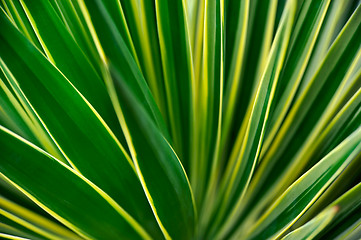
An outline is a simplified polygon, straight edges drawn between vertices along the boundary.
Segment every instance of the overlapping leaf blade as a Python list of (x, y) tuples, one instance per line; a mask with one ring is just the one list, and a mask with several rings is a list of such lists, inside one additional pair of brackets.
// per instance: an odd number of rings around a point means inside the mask
[[(293, 177), (280, 175), (280, 173), (288, 173), (283, 170), (293, 162), (288, 159), (294, 157), (303, 144), (312, 144), (312, 142), (305, 142), (307, 138), (312, 132), (315, 126), (315, 121), (323, 121), (321, 117), (334, 95), (355, 57), (359, 54), (360, 48), (360, 27), (361, 20), (360, 16), (361, 10), (359, 6), (338, 37), (333, 44), (319, 69), (314, 76), (307, 90), (303, 93), (303, 97), (295, 102), (278, 133), (271, 146), (261, 159), (260, 165), (257, 171), (250, 187), (250, 191), (247, 197), (247, 202), (257, 206), (250, 215), (249, 220), (261, 212), (263, 207), (271, 201), (277, 194), (281, 194), (293, 180), (297, 179), (297, 174), (290, 173)], [(302, 161), (302, 157), (297, 159), (301, 160), (297, 164), (307, 164), (307, 161)], [(298, 167), (296, 171), (302, 172), (303, 167)], [(327, 87), (327, 91), (322, 91), (323, 87)], [(261, 201), (256, 205), (254, 201)], [(324, 124), (329, 124), (329, 121)]]
[(282, 240), (286, 240), (309, 239), (313, 239), (319, 232), (323, 230), (336, 214), (338, 207), (329, 209), (316, 217), (306, 224), (299, 228), (291, 232), (284, 237), (283, 236)]
[(26, 9), (28, 16), (31, 16), (32, 23), (36, 29), (37, 38), (41, 40), (42, 47), (45, 49), (46, 56), (66, 77), (92, 105), (97, 111), (120, 140), (123, 138), (114, 112), (110, 100), (103, 82), (100, 77), (76, 43), (55, 11), (49, 1), (40, 1), (36, 4), (31, 3), (33, 1), (21, 0), (22, 6)]
[[(337, 147), (317, 164), (307, 172), (286, 190), (263, 215), (252, 228), (248, 235), (248, 239), (260, 239), (279, 236), (293, 224), (309, 207), (322, 193), (339, 175), (361, 151), (361, 128), (358, 128), (352, 135), (345, 140)], [(276, 223), (270, 227), (269, 227), (271, 223)]]
[[(222, 219), (226, 227), (222, 230), (220, 234), (224, 234), (230, 230), (234, 223), (229, 223), (236, 220), (234, 218), (238, 214), (241, 203), (248, 186), (258, 159), (260, 149), (262, 145), (264, 130), (268, 116), (270, 107), (277, 83), (280, 70), (284, 60), (293, 22), (295, 16), (296, 4), (292, 0), (286, 7), (279, 29), (274, 41), (269, 59), (256, 94), (253, 104), (252, 110), (241, 147), (233, 150), (237, 157), (230, 161), (221, 184), (220, 193), (222, 200), (220, 207), (217, 211), (218, 217), (218, 221)], [(228, 219), (224, 221), (225, 213), (229, 213)], [(240, 133), (238, 137), (244, 135)]]
[[(104, 62), (111, 61), (118, 73), (127, 79), (126, 83), (134, 94), (140, 101), (147, 112), (155, 122), (160, 130), (167, 139), (170, 140), (168, 131), (166, 127), (165, 123), (146, 82), (137, 64), (130, 51), (127, 47), (125, 41), (117, 30), (115, 25), (108, 13), (102, 1), (97, 0), (87, 1), (86, 2), (78, 0), (83, 15), (87, 22), (87, 26), (92, 33), (92, 37), (95, 45), (96, 45), (100, 60)], [(99, 66), (104, 63), (98, 62)], [(101, 34), (97, 34), (97, 32), (101, 32)]]
[(110, 70), (111, 76), (114, 80), (109, 79), (108, 85), (115, 108), (118, 114), (119, 120), (124, 132), (129, 146), (136, 170), (158, 223), (166, 239), (188, 239), (192, 237), (194, 233), (195, 219), (195, 210), (194, 201), (187, 177), (179, 159), (169, 143), (159, 130), (154, 122), (131, 92), (125, 83), (125, 80), (110, 65)]
[(1, 31), (0, 42), (0, 51), (1, 57), (7, 64), (18, 82), (14, 82), (10, 84), (19, 85), (24, 95), (28, 100), (68, 161), (72, 166), (100, 187), (113, 198), (136, 219), (155, 233), (159, 232), (138, 178), (135, 172), (133, 164), (122, 146), (104, 121), (90, 104), (68, 80), (26, 39), (8, 22), (2, 14), (0, 24)]
[(164, 80), (168, 108), (167, 110), (169, 118), (170, 130), (174, 148), (182, 162), (185, 169), (189, 169), (189, 163), (191, 155), (190, 149), (193, 144), (192, 130), (194, 121), (195, 95), (194, 88), (195, 86), (193, 69), (191, 57), (191, 50), (187, 24), (186, 19), (184, 1), (171, 2), (167, 0), (156, 0), (155, 3), (157, 22), (157, 26)]
[(1, 222), (13, 227), (24, 232), (34, 235), (38, 235), (36, 239), (40, 239), (41, 237), (57, 239), (79, 239), (81, 238), (64, 227), (60, 225), (53, 222), (53, 221), (43, 217), (19, 205), (12, 202), (7, 199), (0, 196), (0, 216)]
[(208, 180), (212, 183), (208, 186), (213, 186), (218, 165), (218, 161), (220, 134), (220, 128), (222, 119), (221, 110), (223, 98), (224, 39), (223, 31), (224, 19), (224, 0), (211, 1), (204, 0), (204, 16), (203, 35), (208, 37), (203, 38), (202, 49), (202, 64), (200, 70), (201, 78), (196, 85), (196, 95), (195, 118), (196, 122), (194, 126), (197, 131), (194, 136), (195, 140), (191, 150), (192, 152), (192, 159), (190, 177), (196, 200), (197, 206), (200, 206), (200, 202), (204, 199), (207, 191), (207, 184)]
[[(252, 102), (255, 95), (269, 55), (274, 33), (277, 5), (277, 1), (254, 0), (249, 2), (249, 9), (247, 25), (246, 40), (244, 48), (244, 57), (245, 61), (242, 65), (238, 87), (234, 88), (236, 85), (229, 81), (228, 72), (225, 72), (226, 76), (225, 81), (225, 97), (232, 97), (231, 93), (236, 95), (234, 98), (235, 103), (229, 102), (226, 98), (223, 106), (224, 118), (224, 125), (222, 131), (222, 137), (221, 148), (224, 152), (223, 155), (228, 158), (231, 153), (232, 147), (232, 140), (237, 138), (238, 131), (246, 126), (250, 117)], [(232, 35), (232, 24), (226, 22), (226, 27), (231, 28), (225, 31), (227, 41), (231, 41), (227, 35)], [(226, 1), (227, 7), (236, 10), (237, 1)], [(226, 62), (230, 55), (229, 51), (233, 47), (228, 45), (226, 48)], [(235, 16), (230, 16), (226, 12), (226, 17), (231, 19)], [(239, 148), (239, 143), (235, 142), (233, 145)], [(232, 80), (238, 80), (236, 78)], [(232, 131), (229, 129), (235, 129)]]
[[(26, 115), (25, 111), (22, 108), (20, 104), (14, 96), (11, 93), (3, 81), (3, 79), (0, 79), (0, 103), (1, 107), (0, 114), (0, 124), (8, 128), (27, 139), (35, 143), (37, 142), (35, 137), (29, 128), (27, 124), (30, 120)], [(11, 102), (12, 96), (13, 98)], [(5, 76), (4, 79), (5, 81)]]
[[(61, 163), (35, 146), (0, 126), (0, 136), (2, 159), (0, 166), (0, 177), (12, 183), (30, 198), (45, 210), (61, 222), (86, 239), (95, 238), (108, 238), (112, 239), (122, 237), (138, 238), (145, 237), (149, 237), (139, 224), (133, 219), (120, 207), (115, 202), (105, 198), (104, 192), (71, 168)], [(37, 173), (37, 177), (33, 178), (35, 173)], [(52, 171), (51, 175), (46, 173)]]
[(266, 151), (273, 139), (275, 134), (282, 123), (300, 83), (317, 38), (319, 32), (331, 1), (309, 1), (309, 3), (303, 3), (309, 6), (308, 8), (303, 7), (294, 27), (285, 65), (284, 66), (280, 77), (280, 81), (275, 96), (275, 103), (272, 107), (271, 112), (272, 112), (269, 129), (263, 150)]
[(34, 44), (40, 49), (43, 50), (40, 43), (37, 38), (35, 33), (32, 27), (28, 17), (24, 11), (19, 1), (3, 0), (5, 1), (2, 1), (3, 5), (3, 9), (4, 9), (11, 20), (24, 35)]
[(139, 0), (120, 0), (132, 40), (133, 40), (136, 53), (139, 60), (139, 66), (144, 77), (148, 84), (154, 98), (165, 121), (168, 125), (168, 107), (165, 89), (165, 84), (163, 80), (163, 75), (161, 55), (158, 36), (155, 1)]
[(249, 9), (250, 1), (230, 1), (226, 1), (226, 11), (225, 30), (226, 34), (225, 51), (225, 73), (224, 99), (222, 109), (223, 118), (222, 127), (222, 133), (220, 147), (223, 153), (222, 156), (226, 155), (225, 151), (229, 150), (230, 132), (231, 128), (234, 122), (233, 118), (237, 111), (236, 106), (238, 102), (236, 99), (240, 97), (241, 87), (243, 83), (241, 80), (242, 68), (247, 64), (245, 61), (245, 55), (247, 51), (246, 47), (246, 42), (247, 34), (250, 29), (248, 29), (249, 13)]
[[(361, 1), (323, 0), (112, 0), (48, 0), (1, 0), (0, 8), (0, 238), (9, 239), (104, 239), (130, 238), (184, 239), (356, 239), (361, 231), (361, 217), (359, 192), (361, 149)], [(8, 205), (2, 195), (23, 206)], [(24, 207), (45, 217), (43, 222)], [(64, 225), (78, 235), (63, 229)]]
[(317, 236), (317, 238), (337, 238), (339, 239), (344, 238), (360, 225), (361, 213), (360, 215), (361, 201), (360, 197), (361, 188), (361, 184), (359, 183), (336, 200), (320, 213), (315, 218), (332, 208), (337, 208), (338, 210), (336, 215), (328, 225), (328, 227), (323, 229)]

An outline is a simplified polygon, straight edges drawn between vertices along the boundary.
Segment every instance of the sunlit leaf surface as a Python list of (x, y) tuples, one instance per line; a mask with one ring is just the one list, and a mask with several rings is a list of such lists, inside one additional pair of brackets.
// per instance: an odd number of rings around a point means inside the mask
[(281, 239), (288, 240), (311, 239), (360, 239), (361, 233), (361, 0), (326, 0), (0, 0), (0, 239), (101, 239), (235, 239)]

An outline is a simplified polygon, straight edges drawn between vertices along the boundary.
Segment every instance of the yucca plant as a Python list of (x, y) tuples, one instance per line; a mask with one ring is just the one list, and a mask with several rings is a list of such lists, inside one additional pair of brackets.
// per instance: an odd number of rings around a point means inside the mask
[(303, 239), (361, 239), (361, 1), (336, 0), (28, 0), (1, 0), (0, 8), (0, 239)]

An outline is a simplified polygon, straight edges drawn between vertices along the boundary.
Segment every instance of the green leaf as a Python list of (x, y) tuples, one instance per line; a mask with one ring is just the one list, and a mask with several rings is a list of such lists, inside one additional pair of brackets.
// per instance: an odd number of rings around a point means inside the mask
[(65, 76), (89, 102), (96, 110), (120, 140), (124, 144), (124, 137), (121, 132), (109, 97), (103, 82), (86, 57), (76, 43), (69, 32), (56, 13), (49, 1), (44, 0), (40, 1), (36, 4), (32, 4), (32, 1), (25, 0), (21, 0), (22, 5), (26, 11), (27, 15), (31, 17), (31, 23), (36, 26), (35, 31), (37, 36), (41, 43), (47, 57)]
[[(336, 111), (342, 100), (347, 95), (346, 93), (342, 94), (342, 83), (333, 98), (332, 98), (324, 112), (318, 121), (313, 126), (312, 131), (302, 145), (298, 149), (294, 157), (290, 159), (289, 164), (281, 177), (282, 181), (271, 189), (274, 196), (276, 191), (280, 192), (288, 186), (291, 180), (289, 179), (296, 179), (297, 177), (303, 170), (305, 165), (314, 163), (315, 159), (319, 159), (324, 156), (354, 131), (349, 131), (348, 134), (340, 134), (348, 128), (347, 126), (353, 118), (357, 115), (356, 113), (360, 107), (361, 101), (361, 89), (358, 90), (340, 110)], [(361, 80), (361, 70), (359, 73), (350, 78), (355, 84)], [(349, 73), (345, 75), (343, 82), (347, 81)], [(361, 51), (359, 51), (357, 59), (360, 59)], [(359, 125), (356, 124), (352, 129), (355, 130)], [(349, 70), (352, 72), (352, 65)], [(337, 114), (333, 116), (336, 112)]]
[[(194, 143), (191, 150), (193, 154), (192, 159), (190, 177), (193, 190), (195, 195), (197, 206), (201, 206), (200, 204), (206, 193), (206, 184), (208, 180), (214, 178), (217, 168), (217, 159), (219, 151), (220, 132), (221, 122), (221, 110), (223, 95), (223, 77), (224, 55), (224, 38), (223, 34), (224, 16), (224, 0), (219, 0), (213, 1), (205, 0), (203, 35), (204, 35), (202, 46), (203, 46), (202, 54), (201, 79), (196, 87), (199, 91), (195, 99), (196, 104), (195, 109), (195, 118), (196, 122), (194, 126), (197, 132), (194, 136)], [(208, 160), (212, 164), (207, 164)], [(211, 183), (215, 180), (209, 180)]]
[(310, 0), (303, 4), (309, 6), (301, 8), (300, 16), (298, 17), (292, 32), (292, 37), (284, 66), (283, 67), (276, 93), (275, 94), (274, 104), (272, 106), (268, 133), (262, 152), (267, 150), (284, 119), (295, 95), (306, 68), (324, 19), (327, 12), (330, 1), (314, 1)]
[(327, 225), (330, 225), (322, 231), (317, 237), (323, 237), (329, 239), (341, 238), (341, 234), (345, 238), (349, 234), (359, 225), (361, 224), (361, 216), (360, 212), (361, 206), (361, 201), (360, 197), (361, 191), (361, 183), (359, 183), (344, 194), (332, 203), (325, 209), (314, 218), (316, 218), (320, 215), (332, 208), (338, 208), (337, 214), (333, 217), (331, 222)]
[(40, 240), (41, 238), (35, 234), (33, 234), (26, 232), (14, 227), (7, 224), (5, 224), (1, 222), (0, 225), (0, 238), (3, 239), (11, 239), (28, 240), (32, 239), (33, 240)]
[(334, 229), (333, 228), (332, 234), (326, 235), (326, 237), (330, 236), (331, 238), (339, 240), (343, 239), (350, 240), (358, 240), (360, 236), (361, 230), (361, 218), (360, 214), (356, 212), (354, 215), (352, 215), (342, 223)]
[(204, 10), (203, 9), (202, 4), (204, 4), (204, 1), (192, 0), (185, 0), (186, 9), (188, 26), (190, 36), (190, 40), (192, 48), (193, 49), (194, 47), (196, 35), (198, 32), (196, 30), (199, 23), (200, 19), (204, 19), (200, 17), (200, 11)]
[(158, 33), (162, 65), (167, 102), (171, 136), (173, 141), (172, 145), (180, 158), (186, 170), (189, 169), (189, 160), (191, 156), (190, 148), (193, 144), (192, 130), (192, 125), (195, 121), (194, 114), (195, 94), (194, 89), (195, 85), (194, 80), (194, 75), (191, 57), (191, 52), (190, 42), (188, 34), (188, 27), (186, 21), (184, 1), (169, 2), (168, 0), (155, 0)]
[[(307, 138), (313, 133), (316, 121), (321, 121), (326, 108), (330, 103), (343, 80), (345, 75), (356, 57), (360, 54), (361, 30), (361, 7), (358, 7), (340, 34), (334, 42), (306, 90), (293, 104), (273, 142), (269, 149), (261, 157), (260, 164), (250, 187), (249, 196), (246, 197), (248, 202), (244, 207), (249, 203), (256, 207), (249, 216), (249, 221), (260, 213), (267, 204), (279, 194), (280, 194), (300, 175), (307, 161), (299, 161), (298, 164), (302, 164), (297, 169), (297, 173), (292, 173), (292, 177), (285, 176), (287, 167), (293, 162), (294, 158), (304, 143), (312, 144), (312, 141), (306, 142)], [(315, 157), (314, 161), (323, 156)], [(322, 90), (327, 86), (327, 91)], [(330, 124), (326, 120), (325, 125)]]
[[(234, 106), (230, 105), (226, 105), (226, 100), (223, 105), (224, 117), (224, 126), (222, 130), (222, 137), (221, 148), (224, 152), (224, 157), (228, 158), (231, 153), (232, 147), (240, 148), (240, 142), (232, 143), (237, 136), (239, 130), (246, 128), (251, 113), (253, 101), (270, 54), (270, 50), (274, 35), (275, 21), (277, 6), (277, 1), (263, 0), (252, 0), (249, 4), (249, 8), (245, 47), (244, 48), (244, 63), (240, 75), (239, 83), (237, 88), (232, 88), (233, 83), (229, 81), (228, 72), (228, 68), (225, 72), (226, 76), (225, 81), (225, 94), (230, 94), (229, 98), (234, 98)], [(226, 23), (226, 41), (229, 41), (229, 38), (233, 31), (231, 23)], [(231, 51), (230, 46), (226, 44), (226, 64)], [(232, 8), (232, 0), (229, 0), (225, 2)], [(226, 13), (226, 18), (232, 18), (231, 14)], [(230, 95), (236, 95), (235, 97)]]
[(113, 133), (89, 102), (79, 92), (47, 59), (6, 20), (2, 14), (0, 24), (0, 54), (17, 81), (10, 82), (12, 85), (16, 85), (32, 107), (40, 120), (64, 156), (71, 166), (97, 185), (114, 199), (130, 214), (156, 236), (159, 234), (159, 230), (141, 186), (130, 158)]
[[(38, 144), (51, 154), (56, 157), (61, 161), (66, 162), (66, 159), (62, 155), (59, 150), (55, 145), (51, 138), (44, 127), (36, 116), (36, 114), (21, 92), (17, 84), (12, 85), (11, 82), (15, 83), (16, 80), (5, 64), (1, 58), (0, 61), (0, 67), (4, 76), (4, 83), (2, 80), (0, 84), (3, 91), (5, 102), (7, 98), (10, 105), (7, 106), (7, 109), (4, 109), (4, 113), (10, 122), (17, 122), (21, 119), (24, 125), (22, 126), (14, 126), (15, 128), (28, 129), (33, 137), (27, 140), (32, 140), (33, 143)], [(19, 116), (16, 116), (12, 111), (12, 107), (18, 112)], [(6, 87), (9, 86), (10, 88)]]
[(266, 211), (262, 216), (252, 227), (252, 228), (247, 235), (249, 239), (262, 239), (272, 237), (278, 237), (288, 229), (319, 197), (325, 190), (341, 173), (360, 152), (361, 150), (361, 128), (358, 128), (354, 133), (339, 145), (318, 163), (308, 171), (289, 187)]
[(191, 0), (187, 0), (188, 4), (187, 5), (187, 10), (189, 29), (189, 33), (191, 41), (193, 66), (194, 66), (195, 85), (196, 93), (200, 92), (199, 86), (202, 78), (202, 68), (203, 46), (204, 22), (204, 11), (205, 1)]
[[(332, 100), (329, 104), (321, 118), (315, 125), (313, 131), (303, 145), (298, 151), (289, 167), (285, 171), (290, 173), (283, 177), (287, 179), (292, 178), (300, 172), (304, 165), (312, 161), (312, 158), (319, 158), (321, 153), (327, 153), (330, 151), (324, 151), (331, 145), (333, 145), (332, 149), (345, 138), (337, 141), (337, 137), (342, 131), (346, 129), (349, 122), (355, 116), (355, 112), (360, 108), (361, 100), (361, 89), (358, 90), (337, 113), (334, 117), (332, 113), (336, 105)], [(358, 74), (354, 78), (355, 82), (361, 81), (361, 69)], [(361, 57), (361, 50), (359, 53)], [(335, 98), (331, 99), (335, 101)]]
[(343, 239), (352, 240), (357, 240), (361, 235), (361, 218), (360, 218), (357, 223), (353, 225), (351, 229), (347, 229), (350, 230), (345, 234), (341, 234), (337, 237), (340, 239), (345, 238)]
[[(30, 128), (29, 124), (31, 124), (30, 120), (25, 111), (21, 106), (19, 102), (11, 92), (10, 90), (1, 78), (0, 79), (0, 124), (10, 129), (28, 140), (33, 142), (37, 142), (35, 137), (29, 128)], [(0, 74), (2, 73), (0, 70)], [(5, 76), (4, 79), (5, 81)]]
[[(248, 186), (257, 162), (262, 144), (264, 132), (269, 113), (270, 106), (272, 102), (280, 71), (285, 57), (292, 26), (295, 15), (296, 5), (295, 1), (290, 1), (286, 8), (283, 16), (273, 44), (268, 62), (258, 88), (253, 104), (252, 110), (241, 147), (238, 149), (234, 149), (235, 158), (229, 162), (223, 179), (220, 186), (220, 195), (222, 199), (220, 207), (217, 211), (217, 219), (218, 223), (223, 222), (222, 227), (217, 238), (222, 238), (231, 228), (237, 219), (239, 211), (238, 210), (242, 203), (243, 198)], [(238, 137), (243, 136), (241, 133)]]
[(149, 238), (147, 234), (137, 222), (105, 193), (98, 187), (80, 174), (30, 143), (6, 129), (0, 126), (0, 146), (2, 154), (2, 160), (0, 163), (0, 177), (15, 186), (34, 202), (62, 223), (86, 239), (97, 238), (101, 238), (116, 239), (120, 237), (125, 237), (138, 239), (142, 237)]
[(347, 13), (346, 9), (349, 9), (352, 4), (352, 1), (348, 1), (346, 2), (342, 0), (334, 0), (330, 2), (329, 10), (328, 10), (324, 20), (316, 43), (310, 59), (302, 81), (299, 87), (297, 97), (304, 91), (308, 84), (312, 79), (314, 75), (322, 63), (331, 45), (335, 38), (339, 33), (342, 28), (342, 22), (348, 19)]
[(26, 14), (19, 1), (5, 0), (3, 0), (4, 8), (3, 8), (6, 12), (10, 19), (17, 28), (35, 45), (39, 50), (43, 50), (38, 40), (31, 24), (27, 15)]
[(125, 17), (129, 30), (139, 61), (140, 68), (143, 75), (148, 84), (153, 96), (166, 123), (168, 124), (168, 109), (165, 88), (165, 84), (163, 80), (163, 75), (161, 55), (158, 36), (155, 1), (141, 0), (119, 0), (123, 8)]
[[(139, 100), (148, 113), (156, 123), (158, 127), (166, 138), (170, 140), (167, 128), (147, 84), (137, 64), (130, 51), (127, 47), (124, 40), (121, 35), (117, 30), (113, 21), (107, 13), (104, 4), (99, 0), (86, 1), (86, 5), (82, 0), (78, 1), (83, 15), (87, 22), (87, 26), (92, 33), (92, 37), (102, 61), (100, 64), (106, 63), (110, 61), (121, 75), (127, 79), (127, 84), (133, 93)], [(97, 34), (97, 32), (101, 32), (103, 34)]]
[(120, 33), (126, 44), (128, 49), (130, 50), (134, 58), (138, 64), (139, 66), (138, 59), (132, 38), (131, 38), (127, 23), (125, 17), (122, 6), (120, 1), (104, 1), (103, 3), (106, 8), (107, 13), (109, 14), (113, 21), (119, 33)]
[(319, 232), (325, 228), (336, 214), (338, 210), (338, 208), (337, 207), (333, 207), (321, 213), (316, 217), (301, 227), (291, 232), (281, 239), (284, 240), (296, 240), (309, 239), (313, 239)]
[[(301, 123), (306, 119), (317, 119), (322, 114), (322, 110), (326, 107), (343, 78), (344, 75), (351, 64), (358, 51), (360, 39), (361, 35), (357, 33), (361, 30), (361, 19), (359, 16), (361, 13), (361, 7), (359, 7), (341, 33), (330, 49), (320, 68), (318, 70), (309, 84), (306, 91), (303, 94), (294, 104), (278, 133), (270, 149), (264, 154), (263, 160), (268, 165), (268, 169), (271, 170), (269, 162), (270, 158), (274, 163), (283, 154), (290, 142), (296, 137), (296, 133), (300, 130)], [(321, 91), (324, 84), (328, 84), (329, 87), (326, 95)], [(310, 131), (305, 125), (302, 129), (303, 132)], [(313, 122), (306, 125), (313, 127)], [(291, 152), (288, 148), (288, 156), (290, 157)], [(310, 108), (315, 106), (317, 104), (318, 108)], [(301, 139), (297, 141), (301, 143)], [(309, 109), (315, 109), (312, 111)]]
[(194, 233), (195, 219), (195, 209), (194, 202), (189, 183), (187, 177), (179, 159), (169, 143), (159, 130), (154, 122), (138, 100), (131, 92), (121, 75), (111, 65), (109, 78), (107, 84), (121, 125), (125, 134), (135, 167), (143, 187), (145, 193), (152, 208), (155, 217), (166, 239), (188, 239), (192, 237)]
[(80, 8), (76, 1), (68, 0), (51, 0), (52, 5), (54, 9), (58, 11), (59, 18), (61, 18), (63, 23), (71, 34), (74, 39), (79, 47), (86, 56), (98, 74), (101, 74), (101, 69), (98, 63), (99, 61), (99, 55), (97, 54), (96, 47), (92, 41), (91, 34), (86, 26), (85, 18), (82, 16)]
[(222, 127), (221, 152), (227, 150), (226, 145), (229, 140), (229, 135), (232, 128), (231, 128), (237, 102), (237, 98), (240, 94), (241, 84), (242, 86), (241, 78), (242, 68), (246, 63), (244, 62), (246, 49), (245, 48), (248, 28), (249, 14), (249, 1), (238, 1), (230, 0), (226, 2), (226, 37), (227, 35), (225, 46), (225, 78), (224, 99), (222, 109), (223, 118)]
[(42, 236), (49, 239), (80, 239), (80, 237), (70, 231), (62, 226), (58, 224), (56, 224), (52, 221), (30, 211), (0, 196), (0, 218), (2, 223), (6, 222), (17, 229), (34, 234)]
[(361, 204), (358, 190), (347, 191), (360, 182), (361, 166), (361, 0), (158, 0), (37, 0), (0, 0), (0, 239), (216, 239), (356, 239), (361, 230)]

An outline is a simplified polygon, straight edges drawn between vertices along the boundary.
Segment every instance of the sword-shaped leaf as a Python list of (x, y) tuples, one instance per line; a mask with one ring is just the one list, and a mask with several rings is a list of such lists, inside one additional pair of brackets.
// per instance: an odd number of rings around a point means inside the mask
[(60, 150), (71, 166), (97, 185), (117, 202), (138, 221), (157, 236), (159, 231), (153, 216), (130, 158), (111, 130), (98, 113), (87, 100), (70, 82), (64, 75), (60, 72), (1, 14), (0, 19), (0, 55), (15, 78), (10, 82), (28, 102)]
[[(239, 211), (243, 198), (248, 186), (258, 160), (264, 134), (264, 130), (267, 122), (270, 108), (276, 87), (279, 75), (285, 56), (296, 11), (296, 1), (289, 1), (285, 8), (283, 16), (274, 41), (271, 50), (270, 56), (267, 63), (254, 100), (252, 110), (241, 147), (233, 150), (236, 157), (234, 161), (230, 161), (228, 165), (223, 179), (220, 191), (222, 197), (221, 206), (218, 210), (217, 217), (218, 222), (223, 221), (226, 213), (230, 214), (222, 225), (222, 229), (218, 236), (222, 238), (231, 228), (237, 219)], [(241, 133), (238, 137), (243, 136)]]
[(312, 168), (308, 171), (289, 187), (266, 211), (252, 227), (252, 228), (246, 236), (250, 239), (263, 239), (271, 237), (278, 237), (288, 229), (319, 197), (327, 188), (342, 172), (361, 151), (361, 127), (359, 127), (353, 134), (346, 139), (331, 152)]
[(178, 157), (167, 140), (135, 96), (133, 95), (125, 82), (126, 80), (111, 65), (107, 83), (112, 100), (127, 141), (137, 173), (142, 184), (145, 193), (152, 208), (155, 217), (166, 239), (191, 239), (195, 231), (195, 210), (194, 201), (188, 180), (185, 172)]
[(137, 222), (101, 189), (93, 183), (71, 168), (57, 160), (34, 145), (1, 126), (0, 127), (0, 148), (1, 152), (0, 173), (1, 178), (17, 187), (20, 190), (29, 198), (55, 218), (85, 239), (99, 238), (116, 239), (124, 237), (132, 239), (150, 238), (139, 223)]

